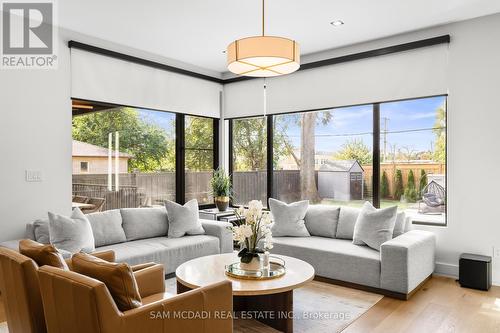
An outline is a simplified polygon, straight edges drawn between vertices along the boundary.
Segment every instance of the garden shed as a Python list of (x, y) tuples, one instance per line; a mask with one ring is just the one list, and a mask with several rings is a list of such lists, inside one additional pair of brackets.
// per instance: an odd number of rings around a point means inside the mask
[(330, 199), (342, 201), (357, 200), (362, 200), (363, 196), (364, 184), (363, 179), (364, 175), (364, 171), (358, 161), (354, 160), (329, 160), (320, 167), (318, 174), (318, 189), (320, 197), (324, 199)]

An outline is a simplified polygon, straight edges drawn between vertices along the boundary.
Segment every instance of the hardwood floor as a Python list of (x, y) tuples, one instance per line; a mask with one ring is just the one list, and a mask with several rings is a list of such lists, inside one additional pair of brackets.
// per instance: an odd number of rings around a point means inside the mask
[[(487, 292), (461, 288), (454, 279), (434, 275), (408, 302), (385, 297), (349, 326), (341, 332), (346, 333), (387, 333), (404, 332), (413, 333), (454, 332), (479, 333), (500, 332), (500, 287), (493, 287)], [(235, 322), (235, 332), (242, 333), (275, 333), (278, 332), (257, 322), (247, 321)]]
[[(481, 333), (500, 332), (500, 287), (493, 287), (487, 292), (461, 288), (455, 280), (449, 278), (434, 276), (408, 301), (402, 301), (385, 297), (343, 331), (343, 333), (382, 333), (409, 332), (413, 333), (428, 332), (476, 332)], [(234, 332), (241, 333), (276, 333), (277, 331), (258, 322), (245, 320), (235, 322)], [(0, 301), (0, 322), (5, 320), (3, 306)]]

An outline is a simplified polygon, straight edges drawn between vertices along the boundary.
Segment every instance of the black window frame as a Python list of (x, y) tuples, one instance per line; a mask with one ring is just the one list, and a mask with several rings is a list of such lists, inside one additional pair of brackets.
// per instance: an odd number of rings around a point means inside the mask
[[(446, 114), (445, 121), (445, 164), (447, 170), (448, 161), (448, 94), (439, 94), (420, 97), (399, 99), (375, 102), (325, 108), (312, 109), (280, 113), (275, 115), (282, 115), (329, 110), (366, 105), (372, 105), (373, 136), (372, 163), (373, 167), (372, 182), (372, 203), (376, 208), (380, 208), (380, 180), (381, 170), (380, 159), (381, 155), (380, 146), (380, 137), (381, 133), (380, 126), (380, 105), (387, 103), (416, 100), (437, 97), (445, 97), (445, 109)], [(273, 142), (274, 114), (266, 114), (268, 115), (226, 118), (228, 122), (229, 136), (228, 148), (229, 168), (229, 172), (232, 180), (234, 168), (233, 155), (234, 146), (233, 145), (233, 120), (244, 119), (258, 117), (267, 117), (267, 201), (271, 198), (275, 198), (273, 188), (273, 174), (274, 170), (273, 159)], [(446, 210), (444, 223), (436, 223), (421, 221), (412, 221), (412, 224), (420, 225), (446, 227), (448, 224), (448, 204), (446, 203)], [(448, 172), (445, 172), (445, 179), (446, 189), (448, 189)], [(237, 205), (230, 204), (235, 208)]]
[[(94, 104), (103, 111), (91, 111), (94, 112), (106, 112), (105, 109), (112, 108), (126, 107), (153, 111), (170, 113), (175, 115), (175, 131), (176, 135), (175, 140), (175, 178), (176, 190), (175, 201), (180, 204), (184, 204), (186, 202), (185, 197), (185, 149), (185, 117), (188, 116), (211, 119), (213, 120), (213, 169), (216, 170), (220, 164), (219, 154), (220, 150), (219, 141), (219, 129), (220, 119), (212, 117), (186, 113), (180, 113), (172, 111), (129, 105), (111, 103), (77, 98), (72, 98), (71, 101), (80, 101)], [(199, 209), (214, 208), (216, 204), (206, 204), (204, 205), (199, 205)], [(82, 114), (83, 113), (73, 111), (73, 116)]]
[[(176, 202), (183, 205), (186, 201), (185, 174), (185, 164), (186, 150), (202, 150), (206, 151), (213, 150), (213, 170), (219, 169), (219, 126), (220, 120), (217, 118), (197, 115), (176, 113), (176, 171)], [(190, 148), (186, 147), (185, 126), (186, 122), (185, 121), (186, 116), (197, 117), (199, 118), (212, 119), (213, 123), (213, 131), (212, 135), (213, 139), (212, 149), (204, 149)], [(216, 208), (215, 203), (211, 204), (207, 204), (199, 205), (199, 209)]]

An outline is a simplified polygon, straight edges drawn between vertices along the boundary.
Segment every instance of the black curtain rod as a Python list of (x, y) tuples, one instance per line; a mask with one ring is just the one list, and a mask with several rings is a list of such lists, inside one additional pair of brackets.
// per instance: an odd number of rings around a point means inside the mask
[[(450, 35), (443, 35), (435, 37), (381, 48), (346, 55), (303, 64), (300, 67), (298, 71), (306, 70), (326, 66), (352, 61), (374, 57), (411, 50), (441, 44), (445, 44), (450, 43)], [(221, 84), (225, 84), (254, 79), (254, 77), (238, 77), (226, 79), (222, 79), (168, 65), (121, 53), (71, 40), (68, 43), (68, 47), (75, 48), (135, 63), (159, 69), (168, 71), (214, 82)]]

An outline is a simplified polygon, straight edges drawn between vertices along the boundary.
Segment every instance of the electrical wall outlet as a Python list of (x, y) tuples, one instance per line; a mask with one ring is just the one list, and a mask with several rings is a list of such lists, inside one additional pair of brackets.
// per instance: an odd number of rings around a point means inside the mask
[(26, 170), (25, 175), (25, 180), (28, 182), (41, 182), (42, 180), (42, 175), (41, 171), (37, 170)]
[(500, 258), (500, 246), (494, 246), (493, 249), (493, 257), (496, 258)]

